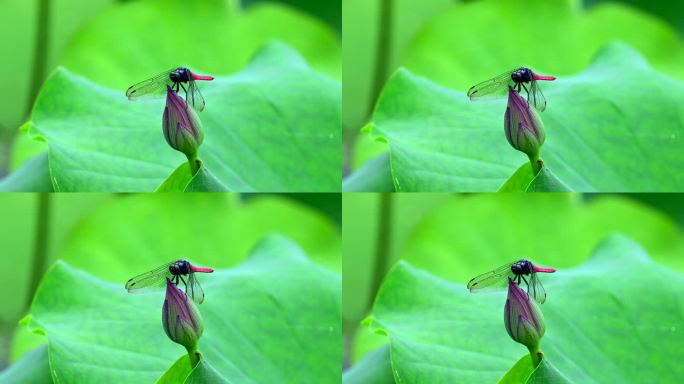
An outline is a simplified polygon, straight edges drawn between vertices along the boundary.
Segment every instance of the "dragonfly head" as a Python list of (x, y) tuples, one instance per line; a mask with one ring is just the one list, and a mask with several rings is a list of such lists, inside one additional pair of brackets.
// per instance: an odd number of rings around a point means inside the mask
[(530, 274), (533, 270), (533, 266), (531, 262), (527, 260), (523, 259), (521, 259), (511, 265), (511, 270), (514, 274), (519, 275), (525, 275)]
[(511, 78), (514, 82), (518, 83), (523, 82), (528, 82), (532, 80), (533, 79), (533, 75), (532, 71), (528, 68), (524, 67), (521, 67), (511, 73)]
[(191, 77), (190, 71), (187, 68), (183, 67), (179, 67), (179, 68), (173, 71), (169, 74), (170, 79), (175, 83), (182, 82), (188, 82)]
[(173, 263), (169, 266), (169, 271), (174, 275), (185, 275), (189, 273), (191, 269), (190, 263), (187, 260), (181, 259)]

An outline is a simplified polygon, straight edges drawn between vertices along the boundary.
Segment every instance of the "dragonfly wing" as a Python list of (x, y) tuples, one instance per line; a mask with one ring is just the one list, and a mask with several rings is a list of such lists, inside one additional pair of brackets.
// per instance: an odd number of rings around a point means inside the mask
[(199, 112), (203, 111), (205, 105), (205, 101), (194, 80), (190, 80), (188, 83), (188, 89), (186, 95), (186, 102)]
[(472, 292), (478, 292), (490, 288), (496, 289), (497, 288), (505, 288), (508, 284), (507, 276), (513, 278), (514, 275), (511, 269), (512, 261), (500, 267), (471, 279), (467, 285), (467, 288)]
[(546, 109), (546, 100), (539, 87), (538, 82), (533, 80), (530, 85), (530, 89), (528, 95), (528, 102), (538, 110), (542, 112)]
[(134, 277), (130, 279), (126, 282), (125, 287), (129, 292), (134, 293), (152, 290), (156, 290), (165, 286), (166, 284), (166, 278), (172, 278), (173, 276), (168, 267), (173, 263), (167, 263), (152, 270)]
[(195, 273), (189, 273), (188, 280), (186, 286), (186, 295), (192, 299), (192, 300), (198, 304), (203, 303), (204, 299), (204, 292), (195, 276)]
[(531, 273), (530, 280), (528, 284), (528, 295), (532, 297), (536, 301), (542, 305), (545, 301), (546, 297), (546, 293), (541, 282), (537, 276), (537, 273)]
[(500, 75), (471, 87), (467, 93), (468, 97), (472, 100), (474, 100), (489, 96), (495, 97), (504, 95), (508, 93), (508, 85), (515, 85), (511, 77), (512, 69)]
[(175, 68), (159, 74), (151, 78), (136, 84), (128, 88), (126, 95), (130, 101), (131, 100), (145, 96), (151, 96), (165, 94), (168, 86), (174, 85), (170, 78), (169, 74), (177, 69)]

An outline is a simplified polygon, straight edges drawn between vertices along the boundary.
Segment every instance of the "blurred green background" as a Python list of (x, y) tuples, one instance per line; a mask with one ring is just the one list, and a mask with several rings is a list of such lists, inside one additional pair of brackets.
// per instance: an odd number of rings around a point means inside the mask
[(610, 234), (623, 233), (642, 245), (655, 261), (679, 272), (684, 272), (684, 194), (625, 194), (621, 195), (599, 194), (464, 194), (460, 195), (431, 193), (398, 194), (348, 193), (343, 195), (343, 323), (346, 368), (353, 365), (378, 346), (388, 342), (384, 336), (372, 334), (360, 322), (370, 313), (373, 299), (387, 271), (400, 259), (439, 276), (465, 285), (470, 278), (519, 258), (528, 258), (543, 265), (564, 268), (576, 266), (586, 260), (600, 241)]
[[(0, 69), (5, 73), (5, 91), (0, 94), (0, 160), (0, 180), (23, 165), (28, 159), (46, 151), (45, 143), (33, 141), (25, 134), (20, 134), (19, 128), (29, 120), (34, 100), (47, 76), (58, 66), (62, 65), (103, 85), (125, 89), (129, 84), (117, 75), (122, 71), (130, 71), (130, 78), (142, 78), (141, 70), (148, 75), (150, 65), (157, 69), (161, 63), (169, 60), (189, 65), (195, 62), (203, 62), (204, 70), (211, 70), (216, 75), (233, 73), (243, 66), (256, 50), (268, 41), (277, 40), (284, 42), (302, 54), (315, 70), (340, 78), (341, 0), (197, 0), (197, 4), (208, 3), (226, 12), (195, 15), (196, 20), (188, 20), (188, 26), (193, 28), (201, 24), (205, 29), (192, 31), (187, 37), (195, 42), (193, 49), (172, 49), (175, 41), (151, 34), (137, 39), (135, 35), (144, 25), (122, 25), (121, 19), (132, 12), (148, 20), (156, 33), (166, 28), (165, 19), (175, 20), (190, 12), (183, 12), (183, 7), (192, 7), (193, 1), (182, 2), (182, 8), (172, 2), (160, 0), (3, 0), (0, 16), (0, 35), (5, 36), (0, 42), (0, 50), (5, 53)], [(157, 51), (165, 52), (164, 57), (150, 57), (146, 52), (151, 38), (159, 39)], [(145, 3), (168, 5), (168, 15), (144, 15), (155, 7)], [(123, 40), (127, 42), (112, 48), (112, 42)]]
[[(389, 76), (400, 66), (447, 87), (464, 91), (488, 73), (493, 76), (509, 68), (511, 60), (519, 66), (521, 58), (557, 75), (575, 74), (587, 65), (590, 58), (608, 41), (621, 40), (640, 51), (656, 69), (676, 78), (682, 78), (684, 47), (684, 4), (665, 0), (633, 0), (617, 1), (595, 0), (561, 0), (547, 1), (525, 0), (478, 0), (470, 1), (448, 0), (346, 0), (343, 4), (343, 77), (344, 176), (349, 175), (367, 165), (362, 177), (366, 187), (350, 189), (382, 191), (388, 188), (383, 172), (387, 176), (389, 167), (386, 158), (372, 168), (366, 161), (387, 150), (387, 145), (373, 141), (359, 131), (370, 121), (376, 100)], [(515, 10), (526, 15), (523, 19), (499, 20), (501, 11)], [(517, 45), (521, 38), (526, 43)]]
[(128, 278), (178, 258), (186, 258), (200, 265), (223, 268), (235, 265), (247, 257), (252, 247), (269, 233), (280, 233), (293, 240), (316, 262), (337, 271), (341, 270), (340, 242), (341, 230), (341, 194), (335, 194), (190, 194), (150, 194), (128, 195), (98, 194), (1, 194), (0, 211), (5, 219), (0, 224), (1, 264), (12, 267), (5, 275), (5, 300), (0, 312), (0, 365), (4, 368), (44, 341), (43, 337), (29, 333), (18, 321), (28, 313), (33, 292), (47, 268), (58, 258), (103, 279), (123, 285)]

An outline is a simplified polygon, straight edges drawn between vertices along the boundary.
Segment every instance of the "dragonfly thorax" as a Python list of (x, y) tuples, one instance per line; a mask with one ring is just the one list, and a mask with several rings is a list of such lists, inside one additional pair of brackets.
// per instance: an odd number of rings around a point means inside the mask
[(170, 265), (169, 266), (169, 270), (174, 276), (179, 275), (187, 275), (191, 270), (189, 262), (181, 259)]
[(516, 262), (511, 265), (511, 271), (516, 275), (526, 275), (530, 274), (533, 270), (533, 268), (532, 263), (527, 260), (522, 259)]
[(531, 70), (527, 68), (523, 67), (521, 67), (511, 73), (511, 78), (514, 82), (518, 83), (525, 82), (529, 82), (533, 79), (533, 75)]
[(169, 74), (170, 79), (175, 83), (182, 82), (187, 82), (189, 81), (191, 76), (190, 72), (187, 68), (183, 67), (179, 67), (179, 68)]

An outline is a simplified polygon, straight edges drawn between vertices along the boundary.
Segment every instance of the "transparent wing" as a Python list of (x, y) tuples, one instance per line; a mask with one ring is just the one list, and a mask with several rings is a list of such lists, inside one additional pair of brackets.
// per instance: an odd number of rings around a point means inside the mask
[(468, 97), (472, 100), (476, 100), (488, 96), (496, 97), (506, 95), (508, 92), (508, 85), (514, 86), (515, 82), (511, 79), (511, 73), (515, 70), (510, 70), (500, 75), (471, 87), (467, 93)]
[(171, 72), (175, 71), (178, 68), (174, 68), (161, 73), (149, 79), (136, 84), (128, 88), (126, 95), (130, 101), (131, 100), (144, 96), (151, 96), (165, 94), (168, 86), (174, 85), (169, 76)]
[(527, 292), (534, 300), (541, 304), (545, 302), (546, 297), (546, 293), (543, 287), (541, 282), (537, 276), (537, 273), (531, 273), (530, 280), (528, 284), (528, 288)]
[(537, 81), (533, 80), (530, 85), (530, 89), (528, 93), (528, 102), (541, 112), (545, 111), (546, 105), (546, 100), (542, 93)]
[(134, 277), (130, 279), (126, 282), (125, 287), (129, 292), (134, 293), (142, 292), (164, 288), (166, 285), (166, 277), (173, 278), (173, 276), (169, 270), (169, 266), (174, 262), (170, 262), (156, 268), (147, 272)]
[(467, 288), (472, 292), (478, 292), (487, 289), (495, 289), (508, 287), (508, 277), (514, 278), (514, 275), (511, 269), (512, 261), (500, 267), (471, 279), (467, 285)]
[(186, 284), (186, 289), (185, 291), (187, 296), (191, 298), (195, 303), (199, 304), (203, 303), (204, 299), (204, 293), (198, 281), (195, 276), (195, 273), (189, 273), (188, 280)]
[(196, 111), (200, 112), (204, 110), (205, 105), (205, 101), (198, 88), (194, 80), (190, 79), (188, 83), (188, 89), (186, 93), (186, 102), (193, 107)]

